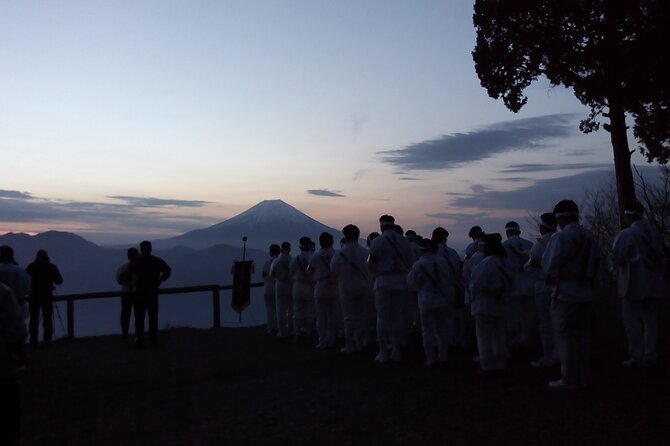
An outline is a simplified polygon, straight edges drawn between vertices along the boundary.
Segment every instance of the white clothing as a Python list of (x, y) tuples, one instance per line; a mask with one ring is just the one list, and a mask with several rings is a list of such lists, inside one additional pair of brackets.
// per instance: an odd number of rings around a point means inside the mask
[(453, 326), (452, 322), (454, 294), (453, 282), (454, 278), (444, 257), (431, 253), (425, 253), (414, 264), (407, 277), (408, 288), (418, 292), (418, 302), (421, 318), (424, 353), (429, 364), (435, 363), (435, 343), (438, 347), (438, 357), (441, 362), (446, 362), (448, 358), (448, 344), (453, 335)]
[(272, 263), (270, 269), (270, 276), (276, 280), (275, 285), (275, 296), (277, 312), (278, 336), (285, 337), (292, 335), (292, 315), (293, 311), (292, 298), (292, 283), (290, 277), (290, 267), (291, 255), (283, 251)]
[(542, 267), (552, 285), (552, 296), (562, 300), (577, 302), (590, 302), (593, 297), (593, 280), (595, 276), (599, 257), (595, 240), (592, 233), (577, 222), (571, 222), (560, 231), (552, 235), (542, 257)]
[(266, 311), (266, 331), (271, 332), (277, 330), (277, 318), (275, 280), (270, 274), (270, 268), (273, 261), (276, 257), (272, 257), (265, 261), (262, 270), (262, 277), (264, 280), (264, 299)]
[(479, 358), (480, 368), (485, 371), (502, 370), (506, 368), (509, 355), (507, 346), (506, 321), (504, 316), (494, 316), (489, 314), (479, 313), (474, 316)]
[(331, 260), (335, 253), (333, 247), (322, 248), (313, 255), (309, 263), (309, 270), (316, 281), (314, 291), (314, 295), (316, 310), (316, 320), (317, 330), (319, 337), (319, 346), (324, 347), (333, 347), (339, 326), (338, 315), (339, 313), (338, 308), (339, 304), (338, 299), (338, 286), (337, 281), (331, 273), (330, 268)]
[(290, 270), (293, 283), (293, 306), (294, 326), (295, 334), (306, 333), (311, 333), (314, 327), (315, 315), (314, 292), (314, 282), (310, 274), (307, 269), (309, 261), (312, 256), (312, 251), (302, 251), (298, 256), (293, 257), (290, 264)]
[(665, 260), (663, 250), (663, 238), (647, 221), (639, 220), (634, 222), (631, 226), (621, 231), (614, 240), (611, 255), (611, 262), (614, 267), (620, 267), (626, 264), (630, 265), (630, 273), (629, 286), (625, 298), (641, 300), (641, 299), (665, 297), (664, 282)]
[(0, 378), (6, 378), (18, 375), (19, 359), (19, 352), (27, 336), (26, 326), (17, 301), (10, 288), (0, 282)]
[(465, 250), (465, 255), (464, 259), (466, 262), (471, 259), (474, 254), (478, 252), (479, 240), (476, 240), (470, 243), (469, 243)]
[(593, 297), (593, 280), (596, 272), (598, 259), (597, 247), (592, 233), (576, 222), (568, 223), (561, 231), (552, 235), (542, 258), (542, 266), (552, 285), (552, 295), (551, 314), (554, 331), (554, 339), (561, 366), (562, 380), (565, 385), (571, 387), (584, 387), (587, 383), (590, 364), (590, 349), (593, 312), (591, 304)]
[(470, 289), (471, 301), (471, 311), (472, 315), (483, 314), (505, 318), (507, 314), (507, 310), (504, 296), (511, 286), (511, 278), (510, 273), (506, 270), (505, 265), (502, 259), (496, 256), (487, 256), (482, 260), (472, 272)]
[(511, 297), (522, 296), (528, 297), (533, 296), (534, 281), (532, 276), (523, 268), (529, 258), (533, 243), (514, 234), (502, 243), (507, 255), (505, 262), (508, 270), (512, 275), (512, 286), (507, 295)]
[(9, 287), (12, 291), (15, 297), (24, 317), (28, 317), (28, 312), (27, 297), (30, 291), (31, 281), (30, 275), (22, 268), (12, 262), (2, 262), (0, 265), (0, 281)]
[(366, 267), (366, 261), (369, 250), (359, 245), (357, 241), (349, 241), (332, 258), (330, 266), (332, 276), (337, 279), (343, 319), (346, 350), (358, 350), (362, 348), (366, 338), (367, 322), (369, 318), (368, 312), (373, 298), (372, 281)]
[(638, 365), (651, 365), (657, 362), (658, 324), (658, 300), (665, 297), (664, 280), (665, 262), (662, 237), (647, 221), (637, 220), (618, 234), (614, 241), (611, 256), (612, 267), (621, 267), (627, 264), (630, 272), (629, 285), (626, 293), (622, 300), (622, 309), (624, 326), (628, 340), (628, 348), (629, 360)]
[(537, 239), (530, 251), (530, 259), (525, 267), (528, 272), (534, 279), (534, 288), (535, 307), (542, 350), (542, 359), (548, 362), (555, 361), (556, 354), (554, 344), (553, 328), (550, 314), (551, 300), (551, 289), (546, 283), (546, 275), (541, 267), (541, 260), (546, 246), (553, 232), (549, 232), (542, 235), (542, 237)]
[(402, 236), (391, 229), (385, 229), (380, 236), (374, 239), (371, 245), (367, 264), (370, 271), (375, 279), (374, 288), (377, 289), (386, 288), (404, 290), (406, 291), (406, 276), (415, 260), (413, 251), (408, 241)]
[(380, 236), (374, 239), (371, 245), (367, 265), (375, 280), (374, 285), (375, 301), (377, 312), (377, 338), (380, 350), (378, 358), (382, 361), (388, 359), (387, 344), (391, 344), (393, 349), (392, 356), (399, 358), (399, 350), (404, 341), (404, 329), (405, 325), (403, 312), (406, 308), (408, 297), (406, 277), (415, 260), (409, 241), (392, 229), (385, 229)]

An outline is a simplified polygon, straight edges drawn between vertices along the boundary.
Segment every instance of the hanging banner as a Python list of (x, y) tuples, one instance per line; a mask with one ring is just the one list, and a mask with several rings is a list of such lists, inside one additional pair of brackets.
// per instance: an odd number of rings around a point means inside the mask
[(241, 312), (250, 305), (250, 293), (251, 275), (253, 271), (253, 261), (248, 260), (246, 261), (235, 261), (233, 265), (233, 283), (231, 307), (239, 314), (241, 323)]

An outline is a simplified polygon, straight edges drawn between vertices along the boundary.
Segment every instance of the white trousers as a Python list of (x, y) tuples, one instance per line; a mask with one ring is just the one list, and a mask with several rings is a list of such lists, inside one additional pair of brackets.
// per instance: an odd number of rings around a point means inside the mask
[(561, 365), (562, 378), (565, 385), (576, 387), (583, 387), (587, 386), (590, 363), (591, 335), (594, 314), (591, 302), (572, 302), (553, 298), (551, 306), (551, 315), (554, 328), (554, 338)]
[(345, 340), (345, 346), (349, 349), (359, 349), (363, 347), (364, 342), (366, 335), (366, 327), (369, 295), (359, 294), (357, 295), (340, 295), (340, 300), (343, 319), (343, 325)]
[(502, 370), (506, 368), (509, 355), (507, 341), (507, 323), (505, 317), (482, 314), (475, 314), (475, 325), (479, 355), (481, 369), (485, 371), (498, 370)]
[(291, 294), (288, 294), (277, 292), (276, 295), (277, 321), (278, 327), (278, 335), (284, 337), (292, 335), (292, 327), (293, 311), (292, 298)]
[(338, 300), (334, 297), (315, 297), (316, 315), (316, 322), (319, 341), (319, 346), (326, 347), (330, 347), (334, 346), (339, 324), (337, 320), (338, 314)]
[(295, 282), (293, 288), (293, 324), (294, 334), (298, 335), (302, 333), (309, 333), (313, 332), (315, 324), (315, 307), (313, 293), (313, 287), (307, 283)]
[(540, 292), (535, 294), (535, 307), (540, 338), (542, 350), (542, 358), (547, 359), (552, 359), (556, 357), (556, 352), (554, 342), (554, 335), (552, 322), (550, 313), (551, 303), (551, 294), (548, 290), (547, 292)]
[(657, 350), (658, 338), (658, 309), (659, 303), (658, 299), (651, 299), (637, 300), (623, 298), (622, 305), (623, 321), (628, 341), (628, 351), (629, 359), (635, 363), (652, 365), (656, 363), (658, 358)]
[(266, 311), (266, 330), (269, 332), (277, 330), (277, 319), (276, 298), (274, 293), (264, 293), (264, 299)]
[(405, 327), (403, 315), (407, 298), (407, 291), (403, 289), (385, 289), (377, 289), (374, 291), (377, 314), (377, 339), (382, 357), (386, 354), (387, 345), (391, 344), (394, 350), (398, 351), (404, 342), (404, 329)]
[[(428, 363), (435, 363), (436, 359), (442, 362), (448, 361), (448, 346), (450, 338), (449, 328), (450, 328), (449, 320), (450, 316), (453, 311), (447, 306), (440, 307), (427, 309), (420, 308), (420, 313), (422, 332), (422, 339), (425, 356)], [(436, 347), (438, 352), (436, 357)]]
[(513, 348), (528, 348), (533, 346), (535, 339), (537, 329), (536, 314), (534, 298), (531, 296), (512, 296), (507, 298), (508, 308), (508, 316), (507, 321), (509, 346)]

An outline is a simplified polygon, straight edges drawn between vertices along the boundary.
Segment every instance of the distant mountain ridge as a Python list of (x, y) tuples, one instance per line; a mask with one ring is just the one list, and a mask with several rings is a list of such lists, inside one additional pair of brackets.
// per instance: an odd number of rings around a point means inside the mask
[[(171, 278), (162, 286), (169, 287), (232, 283), (231, 267), (234, 261), (242, 259), (242, 236), (248, 236), (246, 259), (254, 261), (255, 267), (252, 282), (262, 281), (261, 272), (264, 262), (268, 259), (267, 250), (269, 244), (288, 241), (297, 248), (299, 238), (304, 235), (317, 239), (321, 232), (330, 232), (337, 239), (339, 231), (322, 224), (280, 200), (266, 200), (230, 219), (205, 229), (194, 230), (170, 239), (153, 241), (155, 254), (166, 260), (174, 270)], [(56, 289), (56, 295), (114, 290), (120, 288), (114, 277), (118, 267), (127, 261), (125, 247), (101, 247), (73, 233), (54, 231), (48, 231), (35, 235), (10, 233), (0, 236), (0, 244), (12, 245), (18, 265), (25, 267), (34, 260), (37, 250), (44, 248), (63, 275), (64, 283)], [(211, 297), (206, 294), (161, 296), (161, 309), (159, 313), (159, 325), (202, 327), (211, 326)], [(118, 318), (119, 304), (117, 298), (77, 302), (76, 330), (79, 336), (105, 334), (118, 332)], [(261, 324), (265, 322), (262, 288), (254, 288), (251, 305), (244, 313), (245, 324)], [(237, 317), (224, 301), (230, 298), (230, 293), (222, 295), (222, 319), (224, 324), (238, 324)], [(57, 329), (57, 336), (63, 335)]]
[(266, 251), (270, 244), (288, 241), (296, 247), (301, 236), (308, 236), (315, 240), (323, 232), (330, 232), (337, 241), (340, 231), (321, 223), (281, 200), (277, 199), (263, 201), (243, 212), (227, 220), (204, 229), (193, 230), (179, 236), (161, 240), (155, 240), (153, 244), (161, 249), (178, 246), (185, 246), (197, 249), (201, 249), (220, 244), (242, 247), (242, 237), (248, 237), (247, 246)]

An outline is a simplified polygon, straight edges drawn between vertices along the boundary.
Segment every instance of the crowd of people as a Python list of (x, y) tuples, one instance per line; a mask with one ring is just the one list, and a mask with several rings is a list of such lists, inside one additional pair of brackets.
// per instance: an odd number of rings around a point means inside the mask
[[(421, 237), (411, 230), (405, 231), (390, 214), (379, 217), (380, 231), (367, 236), (367, 247), (360, 244), (360, 229), (352, 224), (343, 227), (339, 250), (334, 249), (334, 235), (323, 232), (317, 244), (305, 235), (299, 239), (299, 254), (292, 255), (290, 242), (269, 246), (269, 257), (263, 266), (264, 296), (267, 315), (267, 332), (283, 338), (295, 339), (316, 337), (316, 349), (341, 347), (340, 352), (350, 353), (376, 346), (375, 362), (401, 361), (408, 337), (414, 332), (421, 335), (426, 367), (433, 367), (448, 364), (450, 349), (472, 347), (482, 374), (500, 374), (507, 368), (511, 351), (529, 357), (532, 367), (560, 367), (560, 377), (547, 384), (553, 389), (579, 389), (587, 386), (588, 380), (595, 280), (600, 262), (598, 246), (592, 233), (581, 224), (578, 206), (573, 201), (563, 200), (538, 219), (539, 236), (534, 242), (523, 238), (518, 223), (511, 221), (504, 226), (505, 237), (499, 233), (485, 233), (480, 226), (473, 226), (468, 235), (472, 239), (463, 257), (447, 245), (449, 232), (441, 227), (435, 228), (429, 237)], [(644, 219), (644, 208), (638, 203), (625, 212), (628, 227), (619, 233), (612, 248), (610, 263), (619, 280), (618, 292), (623, 299), (623, 318), (628, 340), (628, 358), (623, 363), (623, 367), (646, 367), (655, 365), (658, 359), (658, 303), (665, 294), (665, 256), (662, 236)], [(337, 342), (338, 336), (344, 339), (343, 346)]]
[[(473, 348), (477, 353), (473, 358), (484, 374), (499, 374), (507, 368), (511, 350), (537, 353), (530, 363), (534, 368), (560, 366), (560, 377), (547, 385), (555, 389), (579, 389), (588, 385), (593, 307), (594, 281), (601, 259), (593, 234), (580, 223), (579, 209), (573, 201), (563, 200), (537, 220), (540, 237), (533, 242), (522, 238), (519, 225), (512, 220), (505, 225), (505, 240), (500, 233), (486, 233), (477, 225), (469, 230), (471, 241), (463, 257), (447, 245), (449, 231), (439, 226), (425, 239), (412, 230), (404, 231), (389, 214), (379, 217), (380, 231), (369, 234), (363, 247), (359, 228), (351, 223), (343, 228), (339, 251), (335, 249), (333, 234), (321, 233), (317, 244), (306, 236), (299, 238), (299, 254), (292, 256), (290, 242), (269, 246), (269, 257), (262, 269), (268, 333), (287, 339), (316, 338), (318, 350), (340, 347), (342, 353), (354, 353), (376, 345), (375, 362), (401, 361), (409, 334), (420, 334), (427, 368), (448, 364), (450, 348)], [(3, 408), (10, 408), (0, 427), (7, 444), (18, 444), (20, 390), (17, 375), (23, 364), (26, 336), (33, 347), (51, 344), (53, 336), (53, 289), (64, 280), (44, 249), (37, 252), (35, 260), (24, 269), (17, 264), (11, 246), (0, 246), (0, 391)], [(627, 227), (616, 236), (611, 251), (610, 265), (617, 277), (628, 346), (624, 367), (650, 367), (657, 363), (659, 301), (665, 296), (666, 257), (663, 237), (644, 219), (644, 207), (639, 202), (625, 211)], [(128, 261), (118, 269), (116, 279), (122, 287), (121, 324), (123, 338), (128, 336), (132, 309), (135, 313), (135, 345), (144, 345), (144, 320), (148, 316), (149, 341), (157, 344), (158, 288), (172, 274), (167, 262), (153, 255), (151, 242), (145, 241), (127, 251)], [(40, 318), (42, 322), (43, 344), (38, 339)]]

